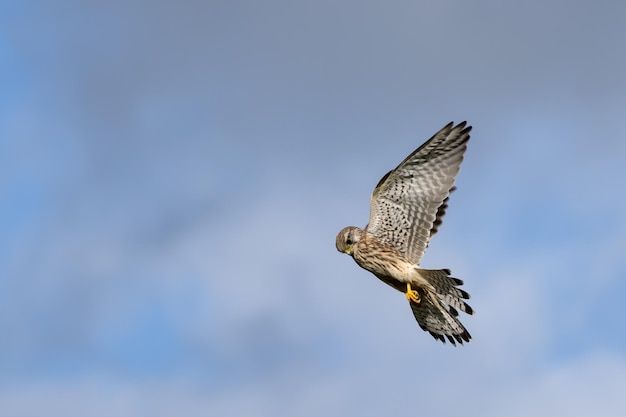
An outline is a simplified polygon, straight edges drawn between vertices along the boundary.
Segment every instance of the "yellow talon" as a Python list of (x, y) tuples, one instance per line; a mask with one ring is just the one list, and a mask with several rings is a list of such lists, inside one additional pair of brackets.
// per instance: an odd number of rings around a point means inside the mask
[(406, 297), (409, 302), (420, 303), (420, 298), (418, 293), (416, 290), (412, 290), (411, 285), (410, 283), (407, 283), (407, 286)]

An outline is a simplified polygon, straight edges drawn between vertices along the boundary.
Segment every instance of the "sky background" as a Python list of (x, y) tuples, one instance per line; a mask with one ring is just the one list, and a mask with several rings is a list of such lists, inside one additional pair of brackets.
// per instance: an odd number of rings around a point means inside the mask
[[(545, 416), (623, 416), (626, 411), (626, 326), (623, 319), (626, 279), (626, 127), (626, 3), (614, 1), (235, 1), (8, 1), (0, 5), (0, 356), (0, 416), (377, 416), (386, 415)], [(404, 298), (335, 250), (334, 239), (341, 227), (367, 224), (370, 194), (378, 179), (446, 123), (467, 120), (474, 128), (445, 221), (421, 263), (424, 268), (449, 268), (464, 281), (476, 315), (460, 317), (474, 339), (462, 348), (442, 345), (418, 327)]]

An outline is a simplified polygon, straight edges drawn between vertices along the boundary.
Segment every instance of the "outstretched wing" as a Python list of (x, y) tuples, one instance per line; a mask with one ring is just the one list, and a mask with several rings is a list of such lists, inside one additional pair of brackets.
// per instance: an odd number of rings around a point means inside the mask
[(373, 235), (380, 241), (401, 251), (411, 261), (417, 264), (421, 260), (430, 238), (436, 231), (447, 206), (447, 198), (454, 184), (454, 179), (459, 170), (469, 137), (471, 126), (466, 127), (466, 121), (454, 126), (452, 121), (411, 154), (397, 167), (383, 177), (375, 188), (371, 198), (370, 209), (370, 217), (366, 232)]
[[(448, 207), (449, 195), (444, 200), (440, 206), (437, 211), (435, 220), (432, 227), (430, 231), (429, 238), (432, 238), (433, 235), (437, 233), (439, 226), (441, 226), (443, 219)], [(450, 194), (457, 189), (454, 185), (449, 192)]]

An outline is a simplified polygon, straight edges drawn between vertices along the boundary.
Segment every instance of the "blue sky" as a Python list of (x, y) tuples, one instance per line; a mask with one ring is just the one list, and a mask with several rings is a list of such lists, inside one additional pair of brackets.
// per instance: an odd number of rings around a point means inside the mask
[[(140, 0), (120, 2), (5, 2), (0, 8), (0, 327), (0, 415), (125, 416), (148, 415), (328, 416), (460, 413), (471, 416), (622, 415), (626, 407), (626, 327), (621, 319), (626, 288), (626, 200), (623, 196), (626, 100), (625, 5), (614, 2), (531, 1), (518, 4), (480, 1), (150, 2)], [(466, 283), (476, 315), (462, 318), (474, 340), (462, 348), (445, 347), (418, 328), (404, 298), (335, 250), (334, 237), (343, 226), (367, 224), (369, 195), (379, 178), (450, 120), (466, 120), (475, 127), (444, 223), (421, 263), (424, 268), (449, 268)]]

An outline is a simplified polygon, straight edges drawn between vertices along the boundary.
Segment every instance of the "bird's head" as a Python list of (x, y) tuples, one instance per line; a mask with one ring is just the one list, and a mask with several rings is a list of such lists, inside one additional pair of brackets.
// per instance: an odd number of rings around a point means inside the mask
[(336, 247), (339, 252), (345, 253), (352, 256), (353, 254), (353, 246), (360, 241), (363, 231), (357, 227), (350, 226), (345, 228), (341, 230), (337, 236), (336, 241)]

